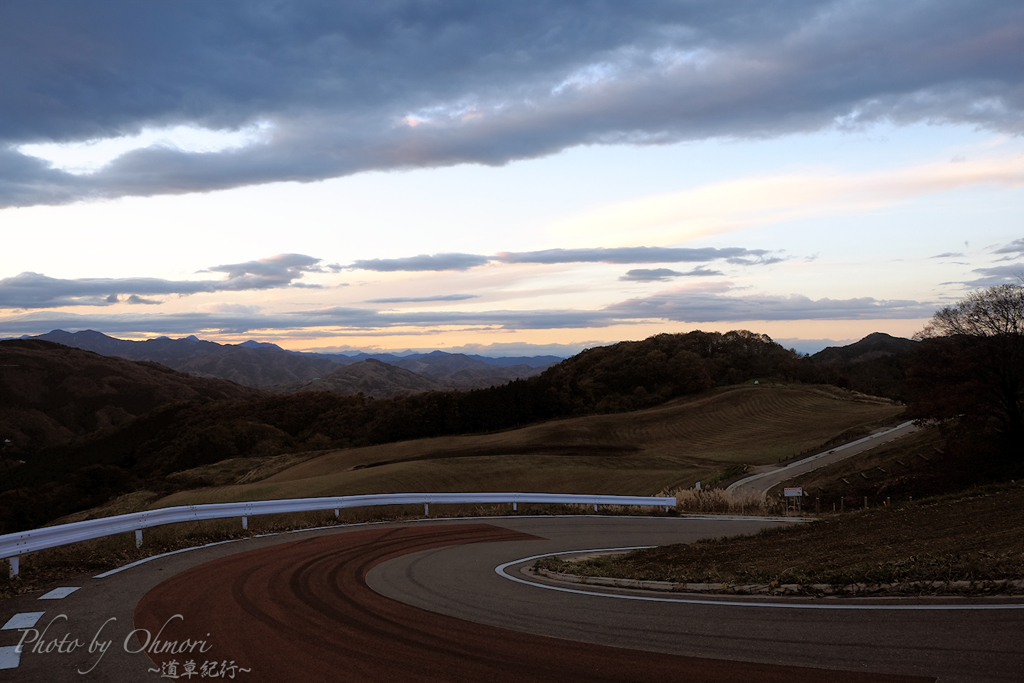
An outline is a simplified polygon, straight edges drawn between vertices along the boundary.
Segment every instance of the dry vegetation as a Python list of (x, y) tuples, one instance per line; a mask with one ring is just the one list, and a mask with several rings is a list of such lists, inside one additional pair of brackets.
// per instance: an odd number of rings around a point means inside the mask
[[(691, 487), (696, 480), (709, 480), (730, 467), (776, 462), (809, 450), (850, 429), (896, 417), (902, 408), (889, 402), (860, 396), (831, 387), (763, 384), (727, 388), (677, 400), (656, 408), (628, 413), (558, 420), (495, 434), (424, 439), (337, 451), (310, 459), (254, 483), (252, 474), (244, 483), (179, 492), (157, 502), (158, 506), (262, 499), (418, 491), (488, 491), (507, 490), (638, 495), (649, 495), (667, 489)], [(191, 472), (196, 478), (209, 477), (210, 472)]]
[(567, 563), (549, 557), (540, 564), (551, 571), (637, 579), (738, 584), (827, 584), (839, 586), (855, 583), (882, 584), (921, 581), (980, 581), (1024, 579), (1024, 541), (1019, 530), (1024, 527), (1024, 483), (1016, 482), (898, 506), (889, 506), (824, 518), (813, 523), (773, 529), (746, 537), (702, 541), (689, 545), (661, 546), (624, 555)]
[(677, 498), (676, 510), (689, 513), (712, 513), (768, 515), (785, 513), (785, 502), (777, 496), (762, 496), (749, 490), (729, 491), (722, 489), (674, 489), (664, 492), (667, 496)]
[(940, 428), (932, 426), (870, 450), (855, 458), (840, 461), (788, 481), (772, 489), (769, 494), (781, 496), (783, 487), (800, 486), (809, 496), (804, 507), (812, 510), (816, 500), (822, 512), (863, 507), (865, 498), (871, 507), (917, 500), (930, 496), (952, 493), (973, 486), (1006, 481), (1012, 474), (1001, 460), (993, 461), (976, 452), (954, 452), (947, 448), (946, 440)]

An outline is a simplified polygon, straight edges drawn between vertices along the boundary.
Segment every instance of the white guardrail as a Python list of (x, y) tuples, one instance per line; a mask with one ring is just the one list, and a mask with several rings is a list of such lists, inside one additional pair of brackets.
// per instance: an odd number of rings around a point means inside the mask
[(675, 497), (646, 497), (601, 495), (526, 493), (401, 493), (369, 495), (254, 501), (169, 507), (18, 532), (0, 536), (0, 558), (9, 559), (11, 576), (18, 574), (18, 556), (24, 554), (59, 546), (134, 531), (137, 545), (141, 546), (143, 529), (175, 523), (242, 517), (242, 528), (248, 528), (248, 516), (334, 509), (336, 517), (345, 508), (393, 505), (424, 504), (424, 515), (429, 515), (429, 504), (512, 504), (514, 509), (521, 503), (572, 504), (593, 505), (596, 512), (599, 505), (650, 506), (669, 508), (676, 505)]

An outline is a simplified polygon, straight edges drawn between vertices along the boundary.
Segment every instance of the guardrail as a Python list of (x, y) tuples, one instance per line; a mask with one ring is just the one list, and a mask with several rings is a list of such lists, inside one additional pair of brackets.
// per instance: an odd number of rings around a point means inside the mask
[(512, 504), (515, 510), (520, 503), (575, 504), (593, 505), (596, 512), (599, 505), (651, 506), (668, 508), (676, 505), (675, 497), (647, 497), (599, 495), (526, 493), (400, 493), (386, 494), (256, 501), (169, 507), (18, 532), (0, 536), (0, 558), (9, 559), (11, 577), (18, 574), (19, 555), (64, 545), (134, 531), (137, 547), (142, 545), (142, 531), (147, 528), (176, 523), (241, 517), (243, 528), (248, 528), (248, 517), (258, 515), (314, 511), (334, 509), (337, 517), (344, 508), (413, 504), (424, 504), (424, 514), (429, 515), (429, 504)]

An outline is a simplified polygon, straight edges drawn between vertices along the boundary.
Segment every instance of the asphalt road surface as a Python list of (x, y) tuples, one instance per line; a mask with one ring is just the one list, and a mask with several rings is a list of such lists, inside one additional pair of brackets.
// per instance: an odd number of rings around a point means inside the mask
[(762, 496), (775, 486), (798, 476), (853, 456), (916, 431), (918, 427), (911, 421), (907, 421), (893, 428), (881, 431), (810, 457), (779, 467), (770, 465), (756, 468), (755, 473), (733, 483), (727, 487), (727, 491), (750, 491)]
[[(720, 519), (596, 517), (506, 518), (352, 527), (247, 540), (164, 557), (100, 579), (84, 577), (65, 598), (43, 601), (28, 595), (0, 603), (0, 622), (37, 613), (38, 638), (12, 627), (0, 631), (0, 649), (28, 636), (16, 668), (0, 669), (0, 681), (158, 681), (170, 676), (219, 677), (250, 681), (910, 681), (1018, 681), (1024, 668), (1024, 609), (991, 609), (1006, 600), (879, 601), (829, 600), (826, 609), (807, 608), (809, 601), (755, 600), (757, 607), (718, 597), (671, 603), (676, 594), (641, 593), (657, 602), (564, 592), (514, 581), (495, 572), (497, 566), (543, 553), (694, 541), (700, 537), (750, 532), (777, 522)], [(904, 609), (924, 605), (983, 609)], [(512, 564), (506, 574), (528, 579)], [(871, 605), (886, 609), (847, 609)]]

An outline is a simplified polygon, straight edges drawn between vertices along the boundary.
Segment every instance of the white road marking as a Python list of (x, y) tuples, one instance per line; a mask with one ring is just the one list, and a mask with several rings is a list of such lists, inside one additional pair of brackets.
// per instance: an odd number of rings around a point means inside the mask
[(578, 550), (541, 554), (507, 562), (496, 567), (494, 571), (503, 578), (529, 586), (562, 592), (596, 597), (654, 602), (737, 607), (795, 609), (859, 610), (1002, 610), (1024, 609), (1024, 603), (1013, 603), (989, 605), (941, 605), (937, 604), (919, 605), (863, 605), (808, 603), (782, 603), (704, 599), (660, 597), (597, 592), (550, 585), (526, 580), (504, 572), (508, 567), (550, 556), (631, 550), (654, 546), (644, 546), (639, 548), (604, 548), (584, 550)]
[(38, 612), (18, 613), (11, 617), (0, 629), (1, 630), (8, 630), (30, 628), (34, 626), (45, 612)]
[(97, 575), (93, 578), (100, 579), (118, 573), (125, 570), (157, 559), (193, 550), (210, 547), (247, 539), (231, 539), (223, 541), (210, 543), (204, 545), (186, 548), (148, 557)]
[(0, 670), (16, 668), (20, 665), (20, 654), (18, 646), (4, 646), (0, 648)]
[[(678, 521), (697, 520), (742, 521), (770, 521), (784, 523), (799, 523), (813, 521), (809, 518), (752, 517), (716, 515), (690, 515), (684, 514), (678, 517), (672, 518), (638, 516), (598, 515), (504, 515), (472, 517), (426, 518), (398, 521), (380, 521), (345, 524), (339, 524), (310, 528), (290, 530), (284, 533), (297, 533), (355, 527), (422, 522), (518, 519), (561, 518), (649, 519), (674, 519)], [(95, 579), (101, 579), (154, 560), (176, 554), (242, 540), (254, 539), (278, 535), (278, 531), (239, 539), (232, 539), (186, 548), (148, 557), (94, 576)]]
[(45, 600), (62, 599), (80, 589), (80, 587), (62, 587), (53, 590), (39, 597), (39, 600)]

